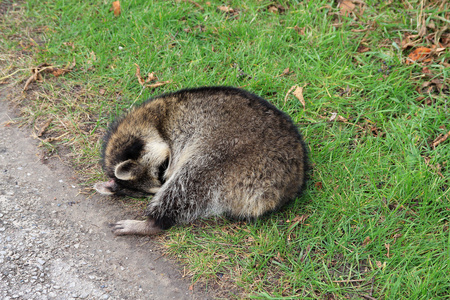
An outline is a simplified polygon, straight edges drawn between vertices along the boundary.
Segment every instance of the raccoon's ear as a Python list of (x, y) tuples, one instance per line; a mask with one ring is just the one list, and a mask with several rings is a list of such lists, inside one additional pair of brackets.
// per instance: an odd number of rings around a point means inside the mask
[(135, 161), (134, 161), (130, 159), (120, 163), (115, 167), (115, 171), (114, 171), (116, 178), (126, 181), (135, 179), (141, 175), (144, 170), (142, 166)]

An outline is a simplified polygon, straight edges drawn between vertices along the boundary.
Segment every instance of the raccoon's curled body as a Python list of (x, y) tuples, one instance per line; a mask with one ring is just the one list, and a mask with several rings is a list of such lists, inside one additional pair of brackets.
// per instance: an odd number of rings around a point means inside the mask
[(290, 118), (262, 98), (240, 89), (227, 87), (206, 87), (183, 90), (153, 98), (133, 110), (112, 125), (106, 137), (103, 152), (103, 168), (110, 181), (102, 183), (97, 183), (95, 187), (100, 193), (139, 196), (154, 194), (145, 213), (148, 219), (144, 221), (127, 220), (116, 223), (113, 231), (116, 235), (131, 234), (153, 234), (177, 224), (186, 224), (198, 218), (224, 214), (240, 218), (253, 218), (274, 210), (296, 197), (305, 185), (307, 166), (307, 152), (301, 136)]

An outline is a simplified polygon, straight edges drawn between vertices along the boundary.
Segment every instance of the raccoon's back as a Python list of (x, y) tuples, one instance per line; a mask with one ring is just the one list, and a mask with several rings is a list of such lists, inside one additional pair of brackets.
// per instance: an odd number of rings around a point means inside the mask
[(202, 184), (220, 188), (223, 201), (227, 211), (233, 215), (244, 217), (255, 217), (277, 208), (298, 195), (304, 186), (307, 168), (307, 158), (306, 149), (300, 134), (290, 118), (271, 104), (259, 97), (239, 89), (231, 88), (202, 88), (178, 92), (175, 98), (178, 105), (178, 120), (174, 127), (173, 153), (189, 154), (189, 165), (204, 170), (202, 179), (195, 178)]
[(285, 138), (291, 141), (300, 141), (301, 137), (290, 117), (262, 98), (240, 89), (227, 87), (206, 87), (196, 89), (182, 90), (166, 96), (172, 100), (173, 114), (176, 119), (171, 129), (173, 133), (199, 137), (207, 139), (214, 144), (225, 140), (229, 142), (236, 142), (236, 138), (242, 146), (247, 143), (252, 145), (261, 144), (268, 144), (275, 141), (281, 141)]

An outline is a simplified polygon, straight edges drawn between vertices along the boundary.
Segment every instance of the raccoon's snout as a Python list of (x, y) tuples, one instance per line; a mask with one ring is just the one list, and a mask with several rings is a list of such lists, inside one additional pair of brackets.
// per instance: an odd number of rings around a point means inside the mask
[(101, 194), (106, 195), (114, 195), (118, 188), (118, 186), (114, 179), (112, 179), (106, 182), (99, 182), (94, 185), (94, 189)]

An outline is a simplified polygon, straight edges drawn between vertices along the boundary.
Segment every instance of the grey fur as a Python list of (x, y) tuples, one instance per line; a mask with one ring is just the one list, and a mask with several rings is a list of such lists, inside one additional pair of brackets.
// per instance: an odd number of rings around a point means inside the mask
[(205, 87), (184, 90), (156, 97), (136, 108), (112, 125), (105, 139), (103, 155), (103, 167), (110, 181), (96, 184), (95, 188), (102, 194), (123, 194), (135, 196), (154, 194), (146, 210), (147, 222), (121, 221), (116, 224), (113, 230), (115, 234), (154, 234), (175, 224), (186, 224), (198, 218), (224, 214), (240, 218), (254, 218), (276, 209), (298, 196), (305, 184), (307, 168), (307, 152), (301, 136), (290, 118), (262, 98), (240, 89), (227, 87)]

